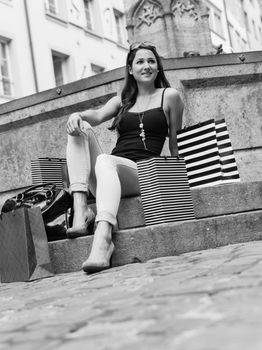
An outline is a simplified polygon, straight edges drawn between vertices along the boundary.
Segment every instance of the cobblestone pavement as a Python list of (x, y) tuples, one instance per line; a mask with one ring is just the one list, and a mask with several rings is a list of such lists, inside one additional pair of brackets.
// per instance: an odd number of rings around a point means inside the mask
[(0, 284), (0, 349), (45, 350), (49, 349), (64, 350), (78, 349), (105, 350), (153, 349), (214, 350), (218, 349), (229, 350), (249, 350), (262, 349), (262, 242), (253, 242), (186, 254), (179, 256), (154, 259), (146, 263), (123, 266), (92, 275), (87, 275), (81, 272), (58, 275), (51, 278), (25, 283)]

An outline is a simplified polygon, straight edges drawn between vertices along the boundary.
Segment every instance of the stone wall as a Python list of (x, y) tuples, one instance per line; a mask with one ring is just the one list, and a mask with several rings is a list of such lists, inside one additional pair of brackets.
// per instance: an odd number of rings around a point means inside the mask
[[(239, 58), (238, 54), (170, 59), (164, 60), (164, 66), (168, 78), (173, 86), (179, 90), (185, 103), (184, 125), (190, 125), (211, 118), (225, 118), (228, 126), (240, 173), (241, 180), (247, 182), (260, 180), (262, 175), (262, 71), (261, 52), (256, 53), (248, 53)], [(1, 195), (0, 204), (12, 192), (31, 184), (30, 165), (30, 160), (43, 156), (60, 157), (65, 157), (66, 137), (65, 126), (69, 114), (73, 111), (99, 107), (109, 98), (115, 94), (120, 93), (125, 69), (120, 68), (96, 76), (65, 85), (60, 89), (53, 89), (0, 105), (0, 152), (1, 156), (0, 171), (0, 191)], [(97, 135), (105, 152), (110, 152), (114, 144), (116, 138), (115, 134), (107, 130), (109, 123), (96, 128)]]

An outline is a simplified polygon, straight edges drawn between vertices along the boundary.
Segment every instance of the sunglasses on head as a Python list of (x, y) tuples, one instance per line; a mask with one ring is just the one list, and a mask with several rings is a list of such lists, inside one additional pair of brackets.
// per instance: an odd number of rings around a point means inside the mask
[(139, 48), (143, 48), (156, 49), (156, 47), (152, 42), (146, 41), (144, 42), (136, 42), (131, 44), (129, 48), (129, 53), (130, 53), (135, 50)]

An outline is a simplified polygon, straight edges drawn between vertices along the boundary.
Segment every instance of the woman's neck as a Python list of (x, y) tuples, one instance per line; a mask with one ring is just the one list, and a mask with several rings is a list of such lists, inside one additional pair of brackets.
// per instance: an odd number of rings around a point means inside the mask
[(156, 89), (154, 85), (150, 86), (138, 85), (138, 92), (137, 96), (146, 96), (151, 95), (155, 93)]

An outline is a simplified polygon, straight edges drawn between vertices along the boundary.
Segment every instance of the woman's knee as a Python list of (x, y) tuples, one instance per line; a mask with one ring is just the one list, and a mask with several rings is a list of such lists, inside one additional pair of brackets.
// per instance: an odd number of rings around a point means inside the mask
[(87, 133), (91, 131), (93, 132), (93, 128), (87, 121), (83, 121), (83, 131)]
[(90, 140), (97, 136), (95, 136), (95, 132), (93, 128), (88, 122), (84, 121), (83, 122), (83, 134), (79, 135), (85, 137), (89, 140)]
[(115, 168), (115, 165), (111, 156), (111, 155), (106, 154), (102, 153), (103, 154), (98, 155), (96, 160), (95, 169), (96, 174), (97, 174), (101, 171), (106, 171), (110, 169)]
[[(94, 131), (92, 127), (88, 122), (84, 121), (83, 122), (83, 127), (82, 131), (88, 136), (92, 133), (94, 133)], [(68, 140), (78, 140), (79, 138), (79, 136), (83, 136), (83, 134), (80, 134), (76, 135), (68, 135)]]

